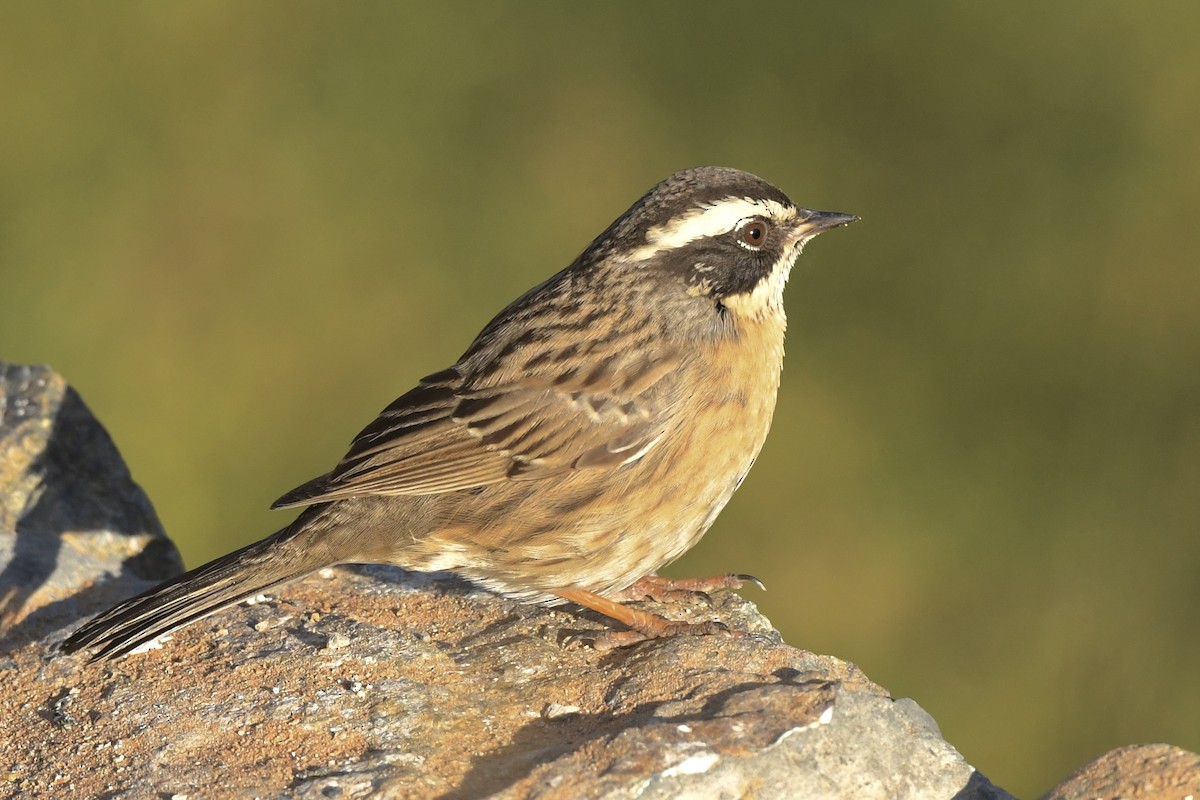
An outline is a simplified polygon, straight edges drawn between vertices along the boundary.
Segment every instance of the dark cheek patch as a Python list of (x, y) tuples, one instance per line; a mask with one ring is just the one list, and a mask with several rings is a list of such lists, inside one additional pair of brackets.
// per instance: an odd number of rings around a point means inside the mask
[(764, 279), (768, 276), (773, 263), (772, 259), (764, 253), (743, 253), (740, 258), (731, 258), (727, 262), (731, 268), (727, 270), (722, 284), (719, 285), (718, 296), (726, 296), (750, 292)]
[(705, 263), (712, 269), (702, 274), (710, 281), (715, 296), (722, 297), (749, 292), (762, 280), (767, 277), (773, 263), (773, 257), (765, 251), (751, 252), (735, 245), (712, 247), (714, 251)]
[(707, 240), (693, 243), (667, 255), (662, 261), (663, 268), (681, 275), (689, 287), (701, 293), (719, 298), (752, 291), (769, 273), (779, 254), (767, 250), (749, 251), (731, 241)]

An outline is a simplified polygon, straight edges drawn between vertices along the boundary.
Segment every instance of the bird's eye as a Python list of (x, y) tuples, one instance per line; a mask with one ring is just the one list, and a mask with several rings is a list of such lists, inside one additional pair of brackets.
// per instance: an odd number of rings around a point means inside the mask
[(763, 245), (767, 237), (768, 230), (768, 226), (765, 221), (758, 219), (752, 219), (739, 226), (737, 233), (739, 244), (747, 246), (753, 249), (758, 249)]

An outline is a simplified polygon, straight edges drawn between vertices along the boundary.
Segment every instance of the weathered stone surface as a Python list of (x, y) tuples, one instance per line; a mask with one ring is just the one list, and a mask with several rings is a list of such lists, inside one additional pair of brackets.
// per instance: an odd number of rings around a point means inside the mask
[(602, 654), (581, 641), (604, 624), (595, 618), (517, 605), (453, 581), (371, 567), (325, 571), (282, 591), (282, 599), (233, 608), (180, 632), (161, 648), (111, 663), (88, 664), (83, 657), (56, 657), (45, 644), (19, 650), (4, 677), (0, 714), (30, 734), (0, 752), (13, 788), (33, 794), (55, 790), (71, 795), (275, 797), (373, 796), (446, 798), (907, 797), (1008, 797), (978, 776), (912, 701), (894, 701), (850, 664), (785, 646), (749, 602), (730, 594), (667, 610), (679, 616), (718, 615), (748, 637), (682, 637)]
[(1156, 800), (1160, 798), (1200, 799), (1200, 755), (1167, 744), (1149, 744), (1124, 747), (1110, 751), (1087, 764), (1044, 796), (1042, 800), (1093, 800), (1097, 798), (1119, 798), (1123, 800)]
[(18, 643), (30, 640), (183, 570), (176, 548), (166, 537), (149, 501), (133, 481), (110, 437), (64, 380), (48, 368), (0, 364), (0, 653)]

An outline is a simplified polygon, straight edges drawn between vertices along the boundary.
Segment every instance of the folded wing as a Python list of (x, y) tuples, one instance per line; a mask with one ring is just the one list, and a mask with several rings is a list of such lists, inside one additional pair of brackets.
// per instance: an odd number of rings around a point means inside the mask
[[(421, 495), (469, 489), (508, 480), (542, 479), (580, 469), (615, 469), (641, 458), (666, 437), (670, 422), (672, 375), (679, 362), (672, 354), (650, 359), (627, 353), (587, 361), (587, 370), (567, 366), (485, 386), (473, 386), (456, 367), (431, 375), (388, 407), (355, 438), (347, 454), (333, 472), (302, 485), (275, 501), (274, 508), (311, 504), (365, 495)], [(578, 364), (577, 360), (563, 358), (563, 365)], [(543, 363), (556, 361), (543, 355)]]

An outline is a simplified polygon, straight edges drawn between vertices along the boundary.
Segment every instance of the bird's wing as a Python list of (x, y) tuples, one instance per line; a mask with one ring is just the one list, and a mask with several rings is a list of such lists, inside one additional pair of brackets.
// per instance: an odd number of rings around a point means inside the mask
[(487, 385), (473, 385), (456, 367), (430, 376), (389, 406), (355, 438), (347, 455), (331, 473), (301, 486), (277, 500), (273, 508), (310, 504), (364, 495), (424, 495), (479, 487), (507, 480), (533, 480), (577, 469), (613, 469), (640, 459), (662, 439), (667, 428), (668, 387), (679, 364), (678, 356), (659, 353), (653, 358), (616, 352), (578, 359), (545, 357), (542, 362), (575, 364), (576, 368), (521, 373), (518, 378)]

